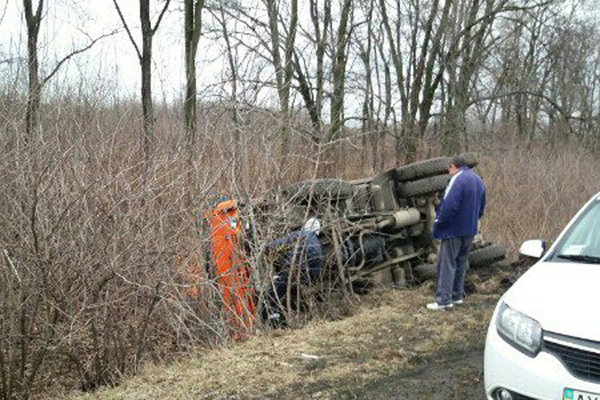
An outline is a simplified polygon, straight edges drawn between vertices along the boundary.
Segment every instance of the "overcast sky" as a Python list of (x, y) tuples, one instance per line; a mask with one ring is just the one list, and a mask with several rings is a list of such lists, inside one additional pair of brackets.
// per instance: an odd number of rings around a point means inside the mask
[[(86, 53), (79, 55), (61, 68), (61, 73), (50, 81), (45, 94), (62, 91), (67, 85), (76, 86), (82, 83), (92, 90), (104, 90), (110, 93), (101, 93), (106, 97), (116, 91), (119, 98), (140, 98), (140, 69), (138, 59), (132, 44), (124, 29), (112, 0), (53, 0), (45, 2), (46, 10), (40, 34), (39, 43), (42, 76), (49, 72), (61, 58), (75, 49), (85, 47), (92, 39), (116, 30), (117, 34), (103, 40)], [(185, 80), (183, 34), (183, 5), (181, 0), (172, 0), (153, 42), (153, 96), (156, 101), (178, 99), (182, 97)], [(223, 42), (210, 39), (210, 25), (208, 11), (203, 12), (203, 33), (197, 55), (199, 100), (229, 98), (231, 89), (227, 82), (230, 76), (229, 67), (222, 56)], [(10, 84), (17, 82), (25, 89), (27, 78), (22, 66), (18, 79), (14, 78), (14, 63), (10, 75), (6, 73), (7, 64), (1, 61), (19, 56), (24, 60), (27, 54), (25, 25), (22, 0), (0, 0), (0, 84), (11, 78)], [(138, 0), (117, 0), (136, 41), (141, 49), (141, 38)], [(238, 98), (255, 105), (266, 106), (277, 106), (277, 98), (273, 89), (257, 90), (248, 87), (248, 95), (244, 99), (244, 93), (238, 93)], [(258, 68), (261, 78), (270, 80), (272, 71), (247, 62), (242, 54), (238, 54), (238, 73), (256, 76), (252, 69)], [(164, 0), (151, 0), (152, 23), (155, 24)], [(229, 29), (234, 29), (237, 21), (231, 19)], [(37, 0), (33, 0), (36, 7)]]
[[(138, 61), (135, 51), (122, 26), (112, 0), (60, 0), (45, 2), (46, 11), (41, 30), (39, 43), (42, 65), (42, 73), (49, 71), (56, 61), (73, 50), (85, 46), (93, 38), (118, 29), (118, 34), (103, 40), (87, 53), (79, 56), (64, 69), (62, 79), (67, 76), (77, 83), (82, 75), (103, 76), (112, 81), (116, 81), (126, 94), (138, 95), (140, 83), (140, 73)], [(153, 47), (153, 80), (155, 91), (164, 93), (168, 98), (179, 97), (184, 80), (182, 34), (182, 13), (180, 1), (174, 0), (157, 33)], [(0, 48), (0, 60), (10, 58), (26, 56), (26, 34), (22, 0), (0, 0)], [(139, 11), (138, 0), (118, 0), (128, 24), (132, 27), (135, 39), (141, 44), (141, 35), (139, 27)], [(159, 1), (154, 0), (152, 4), (155, 8), (153, 22), (157, 20)], [(200, 59), (207, 54), (199, 54)]]
[[(106, 90), (118, 90), (119, 97), (139, 98), (140, 70), (136, 53), (122, 25), (112, 0), (48, 0), (40, 34), (39, 43), (42, 75), (48, 73), (64, 55), (89, 43), (90, 39), (117, 30), (117, 34), (103, 40), (87, 53), (78, 56), (61, 69), (61, 74), (51, 81), (51, 85), (62, 88), (68, 84), (77, 85), (81, 82), (88, 83), (98, 81), (99, 77), (111, 86)], [(155, 100), (171, 100), (182, 97), (184, 80), (183, 17), (182, 0), (173, 0), (154, 39), (153, 50), (153, 91)], [(10, 75), (6, 73), (7, 64), (3, 60), (19, 57), (26, 59), (26, 34), (22, 0), (0, 0), (0, 85), (8, 79), (25, 87), (27, 80), (23, 70), (17, 79), (14, 78), (14, 66)], [(198, 56), (200, 100), (226, 94), (227, 85), (217, 84), (227, 79), (229, 75), (228, 66), (220, 55), (220, 44), (214, 40), (202, 37)], [(118, 0), (121, 8), (137, 42), (141, 44), (141, 35), (139, 27), (139, 0)], [(594, 21), (598, 15), (600, 0), (588, 0), (579, 11)], [(262, 98), (248, 100), (257, 105), (275, 105), (276, 97), (271, 90), (259, 90)], [(353, 96), (352, 80), (349, 74), (346, 106), (356, 114), (360, 113), (360, 106)], [(240, 56), (240, 69), (243, 73), (244, 68), (262, 68), (262, 79), (273, 79), (268, 76), (270, 69), (248, 63)], [(156, 21), (163, 0), (151, 0), (153, 25)], [(350, 58), (348, 68), (350, 72), (360, 67), (360, 63)], [(299, 9), (306, 11), (306, 4)], [(209, 17), (205, 11), (205, 23)], [(32, 1), (37, 7), (37, 0)]]

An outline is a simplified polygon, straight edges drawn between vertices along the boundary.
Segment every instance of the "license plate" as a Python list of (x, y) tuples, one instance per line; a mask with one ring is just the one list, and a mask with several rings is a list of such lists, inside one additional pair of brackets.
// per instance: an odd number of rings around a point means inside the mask
[(600, 400), (600, 394), (590, 393), (572, 389), (565, 389), (564, 393), (563, 400)]

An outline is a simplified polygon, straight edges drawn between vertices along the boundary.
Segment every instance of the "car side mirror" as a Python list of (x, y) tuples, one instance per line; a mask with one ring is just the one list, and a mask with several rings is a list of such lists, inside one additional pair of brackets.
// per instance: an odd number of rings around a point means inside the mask
[(523, 243), (519, 249), (519, 253), (524, 256), (536, 259), (540, 259), (546, 251), (546, 241), (542, 240), (528, 240)]

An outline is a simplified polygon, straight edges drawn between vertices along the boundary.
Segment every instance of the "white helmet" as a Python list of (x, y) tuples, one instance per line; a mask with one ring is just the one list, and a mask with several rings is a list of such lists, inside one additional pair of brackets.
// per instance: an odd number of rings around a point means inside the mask
[(304, 231), (309, 232), (313, 232), (317, 235), (319, 235), (321, 227), (321, 224), (318, 218), (309, 218), (305, 223), (302, 229)]

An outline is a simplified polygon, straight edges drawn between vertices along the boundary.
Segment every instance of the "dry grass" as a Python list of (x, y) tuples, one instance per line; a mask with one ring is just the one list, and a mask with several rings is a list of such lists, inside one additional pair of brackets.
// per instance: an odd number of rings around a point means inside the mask
[(94, 394), (72, 394), (64, 399), (178, 399), (195, 398), (218, 399), (253, 398), (337, 398), (340, 392), (349, 393), (358, 391), (370, 382), (403, 369), (409, 369), (430, 355), (443, 350), (481, 345), (493, 306), (498, 298), (497, 294), (480, 294), (469, 297), (469, 305), (447, 312), (433, 313), (426, 310), (423, 305), (432, 298), (431, 287), (424, 286), (413, 290), (388, 292), (370, 295), (361, 299), (354, 316), (338, 321), (311, 321), (301, 330), (266, 332), (244, 343), (218, 348), (165, 368), (149, 366), (137, 377), (116, 388), (101, 390)]
[(488, 239), (500, 242), (506, 245), (512, 257), (516, 257), (516, 252), (523, 241), (529, 239), (543, 239), (551, 241), (559, 234), (566, 224), (591, 196), (600, 191), (600, 186), (595, 179), (600, 169), (600, 160), (594, 154), (579, 147), (574, 142), (553, 149), (545, 143), (521, 148), (520, 142), (516, 141), (504, 151), (481, 151), (480, 168), (488, 189), (488, 199), (487, 214), (482, 221), (482, 230)]

